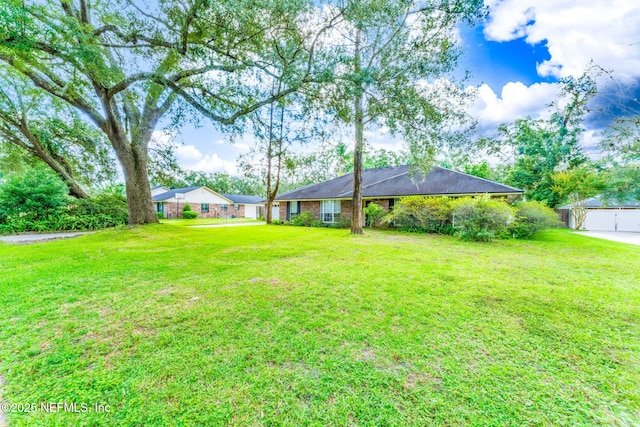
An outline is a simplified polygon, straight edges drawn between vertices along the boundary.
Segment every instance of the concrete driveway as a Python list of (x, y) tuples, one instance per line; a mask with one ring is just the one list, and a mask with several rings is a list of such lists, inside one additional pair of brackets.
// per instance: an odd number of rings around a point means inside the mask
[(636, 245), (640, 245), (640, 232), (633, 232), (611, 231), (581, 231), (574, 234), (609, 240), (624, 243)]
[(24, 244), (40, 242), (52, 240), (65, 239), (93, 233), (94, 232), (69, 232), (65, 233), (43, 233), (23, 234), (3, 236), (0, 236), (0, 241), (7, 243), (18, 244)]

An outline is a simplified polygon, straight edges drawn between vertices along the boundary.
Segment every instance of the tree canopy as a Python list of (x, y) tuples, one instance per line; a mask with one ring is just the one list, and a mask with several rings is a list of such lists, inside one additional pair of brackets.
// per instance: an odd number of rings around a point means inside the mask
[[(40, 2), (5, 1), (0, 26), (0, 74), (17, 73), (29, 82), (30, 88), (40, 90), (78, 112), (109, 141), (124, 172), (130, 223), (156, 222), (157, 218), (152, 206), (147, 172), (149, 142), (163, 117), (170, 117), (176, 126), (190, 118), (205, 117), (221, 125), (233, 124), (241, 117), (297, 89), (310, 79), (314, 44), (300, 29), (298, 19), (311, 5), (303, 1), (243, 1), (165, 0), (147, 5), (129, 0), (106, 2), (84, 0), (59, 2), (48, 0)], [(274, 94), (265, 89), (260, 81), (271, 75), (283, 76), (284, 85), (281, 92)]]

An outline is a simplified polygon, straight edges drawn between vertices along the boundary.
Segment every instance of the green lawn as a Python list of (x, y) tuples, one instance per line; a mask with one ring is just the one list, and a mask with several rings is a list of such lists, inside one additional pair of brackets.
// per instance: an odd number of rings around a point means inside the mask
[(160, 220), (161, 223), (171, 225), (182, 225), (186, 226), (199, 225), (224, 224), (230, 223), (249, 222), (256, 222), (258, 221), (250, 218), (207, 218), (185, 219), (179, 218), (181, 219), (164, 219)]
[(73, 239), (21, 246), (0, 245), (0, 374), (4, 379), (4, 399), (12, 403), (68, 402), (111, 405), (111, 413), (9, 413), (10, 426), (191, 426), (244, 425), (267, 426), (505, 425), (518, 426), (640, 425), (640, 248), (576, 235), (560, 230), (541, 234), (537, 240), (466, 243), (453, 238), (378, 231), (355, 237), (345, 230), (267, 226), (202, 229), (157, 225), (134, 229), (106, 231)]

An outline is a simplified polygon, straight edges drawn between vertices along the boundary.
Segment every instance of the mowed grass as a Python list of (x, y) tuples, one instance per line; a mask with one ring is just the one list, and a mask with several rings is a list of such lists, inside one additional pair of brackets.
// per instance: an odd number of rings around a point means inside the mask
[(259, 220), (248, 218), (205, 218), (185, 219), (179, 218), (177, 219), (164, 219), (160, 220), (161, 224), (186, 226), (207, 225), (230, 224), (244, 222), (259, 222)]
[(5, 380), (3, 398), (12, 403), (68, 402), (110, 405), (111, 413), (9, 413), (9, 426), (212, 426), (223, 425), (246, 426), (412, 426), (515, 426), (640, 425), (640, 247), (577, 236), (561, 229), (541, 234), (534, 241), (504, 241), (487, 244), (459, 242), (456, 238), (377, 231), (354, 237), (344, 230), (267, 226), (203, 229), (158, 225), (125, 230), (106, 231), (73, 239), (23, 246), (0, 245), (0, 374)]

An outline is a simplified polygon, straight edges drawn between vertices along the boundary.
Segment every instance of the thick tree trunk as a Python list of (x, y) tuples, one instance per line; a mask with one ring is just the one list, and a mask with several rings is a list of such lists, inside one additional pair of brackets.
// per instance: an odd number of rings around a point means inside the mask
[[(355, 96), (355, 115), (354, 119), (355, 131), (354, 158), (352, 214), (351, 234), (363, 234), (362, 186), (363, 162), (364, 130), (363, 91), (360, 83)], [(355, 45), (355, 65), (354, 69), (356, 76), (360, 71), (360, 33), (357, 29)]]
[(128, 219), (129, 224), (141, 224), (158, 223), (159, 221), (153, 205), (148, 175), (147, 160), (147, 153), (138, 147), (124, 143), (119, 144), (114, 144), (115, 151), (122, 166), (124, 174), (129, 218)]

